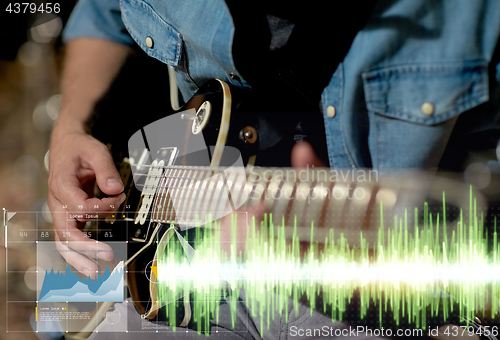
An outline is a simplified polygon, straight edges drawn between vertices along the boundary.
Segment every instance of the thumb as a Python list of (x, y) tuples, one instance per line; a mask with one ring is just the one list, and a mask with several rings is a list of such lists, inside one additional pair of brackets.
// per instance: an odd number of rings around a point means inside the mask
[(295, 144), (292, 150), (291, 157), (291, 163), (292, 167), (301, 168), (314, 167), (324, 167), (326, 166), (316, 155), (313, 148), (310, 143), (303, 141)]
[(103, 144), (102, 147), (92, 150), (89, 158), (88, 159), (91, 167), (95, 173), (97, 183), (102, 192), (108, 195), (116, 195), (120, 193), (124, 190), (124, 186), (122, 182), (113, 160), (107, 148)]

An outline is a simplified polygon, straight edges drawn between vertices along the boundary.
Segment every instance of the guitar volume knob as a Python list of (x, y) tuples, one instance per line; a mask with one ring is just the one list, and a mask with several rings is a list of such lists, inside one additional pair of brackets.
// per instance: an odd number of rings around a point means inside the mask
[(250, 126), (245, 126), (240, 132), (240, 136), (239, 136), (242, 141), (246, 143), (253, 144), (257, 141), (257, 134), (256, 129)]

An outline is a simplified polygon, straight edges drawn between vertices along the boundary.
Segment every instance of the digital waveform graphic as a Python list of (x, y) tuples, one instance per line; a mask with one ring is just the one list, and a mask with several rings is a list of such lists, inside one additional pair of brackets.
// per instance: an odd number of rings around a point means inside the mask
[[(266, 219), (257, 227), (254, 218), (248, 227), (244, 252), (237, 253), (236, 230), (237, 226), (235, 218), (231, 223), (232, 239), (229, 252), (221, 251), (221, 227), (212, 222), (210, 236), (195, 237), (195, 253), (191, 260), (187, 259), (179, 242), (170, 241), (164, 253), (159, 255), (157, 271), (158, 293), (160, 304), (164, 306), (171, 325), (175, 325), (176, 309), (172, 301), (190, 299), (193, 306), (192, 316), (195, 322), (207, 323), (210, 315), (216, 318), (221, 291), (225, 292), (232, 306), (236, 306), (242, 287), (245, 292), (244, 300), (250, 308), (253, 317), (260, 316), (262, 328), (268, 327), (276, 312), (288, 311), (290, 304), (297, 306), (305, 297), (311, 306), (331, 315), (332, 320), (343, 320), (354, 295), (359, 295), (360, 303), (359, 318), (366, 318), (370, 305), (376, 304), (380, 325), (384, 313), (392, 311), (393, 322), (398, 325), (404, 322), (423, 328), (428, 327), (429, 318), (438, 317), (446, 321), (452, 315), (459, 315), (465, 320), (473, 320), (475, 315), (493, 318), (498, 312), (500, 305), (500, 248), (495, 224), (493, 235), (489, 235), (484, 227), (484, 215), (476, 213), (475, 201), (471, 195), (468, 216), (461, 211), (455, 226), (447, 226), (445, 197), (443, 192), (443, 213), (433, 215), (424, 204), (424, 221), (419, 226), (418, 209), (415, 209), (414, 228), (410, 231), (406, 210), (404, 218), (395, 216), (393, 226), (384, 225), (382, 205), (380, 209), (380, 224), (377, 241), (371, 243), (360, 233), (360, 247), (350, 246), (343, 234), (330, 228), (329, 235), (321, 242), (313, 242), (314, 224), (310, 228), (311, 241), (305, 252), (297, 234), (297, 226), (295, 222), (292, 236), (286, 235), (284, 222), (278, 226), (273, 225), (272, 218)], [(493, 238), (493, 249), (488, 250), (488, 240)], [(232, 314), (233, 327), (236, 319), (236, 307)], [(207, 324), (198, 326), (201, 331)], [(282, 317), (287, 321), (287, 312)], [(320, 300), (322, 305), (315, 305)]]
[(111, 273), (108, 267), (106, 267), (104, 274), (98, 277), (94, 280), (90, 278), (81, 278), (76, 274), (70, 271), (69, 264), (64, 273), (59, 271), (55, 273), (53, 269), (49, 272), (46, 271), (39, 297), (39, 302), (121, 302), (124, 300), (123, 291), (123, 262), (120, 262)]

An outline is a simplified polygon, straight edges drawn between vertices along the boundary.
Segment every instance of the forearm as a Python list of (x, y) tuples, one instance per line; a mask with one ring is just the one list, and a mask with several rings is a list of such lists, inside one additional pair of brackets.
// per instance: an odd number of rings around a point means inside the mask
[[(105, 145), (85, 133), (85, 123), (99, 99), (106, 93), (125, 61), (130, 49), (116, 43), (100, 39), (78, 38), (68, 42), (62, 85), (62, 104), (59, 117), (52, 133), (50, 159), (48, 204), (53, 214), (54, 228), (56, 232), (56, 244), (68, 262), (81, 272), (90, 277), (94, 277), (98, 267), (90, 255), (98, 246), (107, 261), (113, 259), (111, 248), (103, 243), (89, 239), (80, 229), (86, 221), (82, 214), (78, 219), (68, 219), (67, 212), (74, 212), (89, 211), (105, 216), (116, 210), (125, 199), (119, 174)], [(93, 184), (94, 179), (107, 197), (100, 199), (93, 197)], [(78, 245), (76, 249), (71, 248), (73, 243)], [(66, 252), (69, 248), (75, 252)]]
[(106, 40), (90, 38), (79, 38), (70, 41), (67, 45), (67, 50), (65, 60), (65, 65), (62, 82), (62, 104), (59, 117), (54, 130), (53, 135), (70, 132), (83, 132), (85, 123), (92, 111), (95, 104), (107, 91), (123, 65), (131, 50), (129, 47)]

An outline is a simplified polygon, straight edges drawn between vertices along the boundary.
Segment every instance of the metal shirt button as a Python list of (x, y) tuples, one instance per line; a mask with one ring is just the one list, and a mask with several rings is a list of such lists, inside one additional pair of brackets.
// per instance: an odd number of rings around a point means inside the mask
[(435, 108), (433, 104), (429, 102), (424, 102), (421, 106), (421, 112), (425, 115), (430, 116), (434, 114), (435, 110)]
[(153, 39), (149, 36), (148, 36), (145, 41), (148, 48), (152, 48), (154, 45), (154, 43)]
[(327, 108), (327, 116), (331, 118), (334, 118), (336, 115), (336, 109), (333, 105), (329, 105)]

